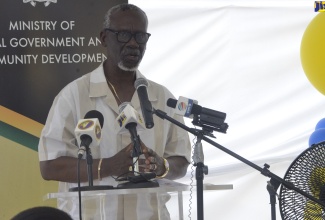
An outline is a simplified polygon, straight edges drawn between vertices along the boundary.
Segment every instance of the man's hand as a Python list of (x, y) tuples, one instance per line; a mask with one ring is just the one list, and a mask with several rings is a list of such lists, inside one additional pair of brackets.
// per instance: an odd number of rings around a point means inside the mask
[(110, 170), (110, 175), (115, 176), (119, 176), (125, 174), (126, 174), (130, 171), (129, 168), (129, 167), (133, 165), (132, 155), (133, 145), (132, 143), (128, 145), (127, 146), (112, 157), (110, 158), (109, 162), (105, 167)]
[(141, 145), (142, 151), (145, 157), (145, 159), (139, 159), (139, 164), (140, 172), (153, 172), (157, 175), (159, 176), (165, 173), (166, 169), (165, 170), (164, 162), (163, 158), (158, 155), (155, 151), (150, 148), (146, 147), (141, 141)]

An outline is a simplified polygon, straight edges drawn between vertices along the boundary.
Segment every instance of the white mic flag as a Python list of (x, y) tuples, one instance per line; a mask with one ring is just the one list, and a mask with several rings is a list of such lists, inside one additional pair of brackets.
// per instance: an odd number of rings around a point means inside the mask
[(198, 101), (194, 100), (184, 97), (180, 96), (177, 102), (175, 110), (175, 114), (181, 115), (189, 118), (193, 118), (193, 114), (191, 114), (192, 108), (193, 108), (193, 104), (198, 104)]
[(77, 139), (78, 145), (81, 147), (85, 145), (88, 145), (88, 147), (97, 146), (99, 146), (101, 138), (101, 126), (99, 120), (96, 118), (90, 118), (86, 119), (80, 119), (75, 129), (75, 135)]
[[(115, 121), (115, 125), (119, 134), (128, 133), (129, 133), (129, 130), (125, 126), (131, 123), (136, 123), (137, 125), (137, 131), (145, 130), (145, 125), (142, 117), (131, 105), (126, 103), (122, 103), (121, 106), (122, 106), (120, 109), (120, 113), (116, 119)], [(124, 106), (125, 104), (125, 108)]]

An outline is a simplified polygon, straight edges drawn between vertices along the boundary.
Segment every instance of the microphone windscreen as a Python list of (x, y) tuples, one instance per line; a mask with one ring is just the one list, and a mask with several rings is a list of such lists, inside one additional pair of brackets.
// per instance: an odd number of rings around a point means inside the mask
[(167, 100), (167, 106), (173, 108), (175, 108), (177, 103), (177, 100), (170, 98)]
[(101, 128), (103, 127), (104, 119), (103, 114), (96, 110), (92, 110), (88, 112), (87, 112), (84, 118), (84, 119), (88, 119), (97, 118), (99, 121)]
[(146, 79), (142, 78), (139, 78), (135, 80), (134, 85), (135, 89), (138, 89), (138, 87), (143, 86), (147, 87), (148, 85), (148, 83)]

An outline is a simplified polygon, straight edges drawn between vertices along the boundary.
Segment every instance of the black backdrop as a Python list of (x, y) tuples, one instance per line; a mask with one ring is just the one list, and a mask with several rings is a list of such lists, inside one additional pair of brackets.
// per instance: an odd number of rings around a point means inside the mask
[[(98, 43), (99, 35), (102, 26), (104, 14), (110, 7), (119, 3), (128, 2), (125, 0), (68, 0), (39, 0), (35, 1), (29, 0), (2, 0), (2, 5), (0, 11), (0, 89), (0, 105), (12, 110), (38, 122), (44, 124), (50, 107), (54, 98), (61, 89), (67, 84), (78, 77), (94, 69), (105, 57), (105, 49)], [(94, 58), (94, 60), (82, 62), (79, 58), (83, 55)], [(41, 44), (41, 40), (57, 43), (55, 46), (48, 44)], [(47, 22), (49, 26), (41, 26)], [(75, 39), (78, 43), (71, 43)]]

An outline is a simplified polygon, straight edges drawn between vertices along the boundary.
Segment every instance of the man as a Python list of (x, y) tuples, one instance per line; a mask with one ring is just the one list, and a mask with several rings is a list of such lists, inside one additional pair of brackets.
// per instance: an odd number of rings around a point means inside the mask
[[(137, 70), (145, 51), (147, 42), (150, 36), (147, 32), (148, 22), (146, 14), (139, 8), (130, 4), (123, 4), (111, 8), (105, 16), (104, 27), (100, 34), (102, 45), (107, 48), (107, 60), (96, 69), (71, 83), (62, 90), (55, 99), (42, 133), (39, 145), (39, 153), (41, 174), (44, 179), (60, 181), (59, 186), (59, 192), (67, 192), (71, 187), (76, 187), (77, 177), (77, 154), (78, 150), (74, 130), (79, 119), (83, 118), (87, 112), (94, 109), (102, 113), (105, 119), (100, 146), (92, 148), (94, 185), (110, 185), (115, 186), (119, 183), (113, 178), (129, 172), (129, 167), (133, 165), (132, 156), (133, 145), (129, 134), (118, 134), (114, 126), (114, 122), (119, 113), (118, 106), (124, 102), (130, 102), (137, 111), (141, 112), (139, 100), (134, 85), (136, 78), (146, 78)], [(141, 141), (141, 147), (146, 159), (139, 160), (140, 172), (154, 172), (158, 177), (173, 180), (184, 176), (190, 161), (190, 147), (188, 133), (165, 120), (159, 118), (154, 115), (154, 128), (138, 131)], [(134, 199), (119, 196), (111, 197), (105, 210), (108, 219), (157, 219), (157, 205), (149, 195), (139, 195)], [(174, 110), (165, 106), (167, 99), (174, 97), (166, 88), (148, 79), (148, 98), (155, 109), (163, 110), (170, 116), (182, 122), (182, 118), (174, 115)], [(78, 203), (77, 199), (66, 200), (59, 200), (59, 208), (69, 212), (74, 218), (78, 219)], [(80, 180), (86, 185), (88, 178), (86, 160), (81, 160)], [(102, 210), (97, 210), (88, 216), (92, 219), (98, 219)], [(165, 213), (166, 219), (169, 215)]]

